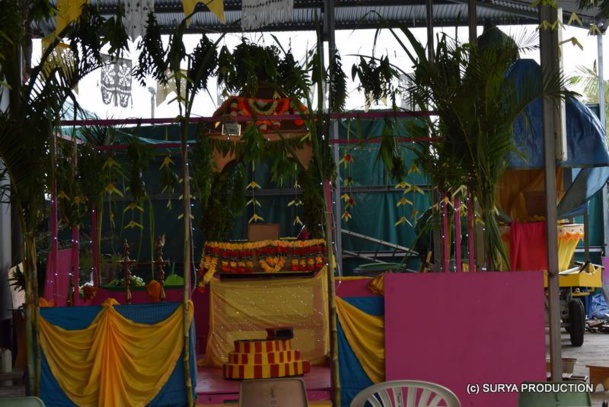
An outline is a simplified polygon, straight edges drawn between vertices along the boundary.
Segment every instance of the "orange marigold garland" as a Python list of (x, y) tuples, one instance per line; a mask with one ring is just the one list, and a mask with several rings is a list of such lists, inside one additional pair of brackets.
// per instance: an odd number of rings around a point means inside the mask
[(285, 265), (286, 259), (282, 257), (276, 256), (261, 258), (258, 262), (260, 266), (265, 272), (270, 273), (276, 273), (280, 271), (283, 267)]
[(282, 271), (315, 272), (322, 269), (326, 261), (325, 241), (321, 239), (287, 241), (279, 240), (239, 243), (217, 242), (209, 242), (205, 246), (198, 272), (199, 281), (198, 288), (202, 289), (212, 279), (216, 272), (220, 272), (224, 274), (246, 274), (261, 271), (268, 273), (278, 273)]

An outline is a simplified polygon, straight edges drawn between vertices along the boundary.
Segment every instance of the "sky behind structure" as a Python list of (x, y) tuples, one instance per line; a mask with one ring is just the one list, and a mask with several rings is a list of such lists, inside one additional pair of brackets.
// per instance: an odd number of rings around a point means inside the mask
[[(99, 70), (82, 79), (78, 89), (79, 94), (78, 99), (83, 107), (103, 119), (156, 118), (175, 118), (179, 112), (174, 93), (169, 93), (163, 100), (163, 91), (151, 80), (143, 86), (136, 80), (132, 80), (130, 98), (124, 99), (124, 86), (120, 87), (123, 98), (108, 99), (106, 83), (108, 72)], [(346, 106), (348, 110), (364, 110), (365, 95), (356, 91), (357, 84), (350, 81), (351, 66), (356, 60), (356, 55), (389, 55), (391, 60), (405, 70), (409, 71), (410, 62), (390, 33), (386, 32), (382, 33), (374, 51), (375, 30), (336, 31), (336, 45), (342, 58), (343, 68), (349, 78), (348, 89), (350, 93)], [(592, 68), (598, 57), (598, 37), (588, 35), (587, 29), (568, 27), (562, 33), (564, 43), (562, 47), (564, 72), (568, 76), (576, 75), (578, 66)], [(284, 48), (291, 48), (296, 58), (304, 58), (307, 51), (315, 47), (316, 40), (314, 32), (280, 32), (274, 34)], [(203, 93), (197, 96), (193, 110), (193, 116), (210, 116), (223, 100), (214, 78), (210, 81), (208, 94)], [(499, 28), (518, 42), (531, 43), (531, 38), (536, 38), (536, 26), (503, 26)], [(243, 35), (251, 41), (273, 44), (275, 40), (268, 34), (248, 33)], [(228, 34), (221, 43), (232, 47), (240, 42), (242, 34)], [(137, 64), (136, 45), (132, 44), (130, 54), (125, 56), (125, 64)], [(427, 31), (423, 28), (414, 28), (415, 33), (424, 44)], [(457, 32), (461, 42), (467, 42), (467, 28), (460, 28)], [(520, 55), (525, 58), (532, 58), (539, 61), (539, 50)], [(191, 35), (192, 41), (186, 44), (188, 49), (192, 49), (198, 41), (199, 36)], [(120, 74), (121, 70), (116, 68), (116, 78), (124, 85), (125, 78)], [(455, 27), (435, 30), (444, 31), (454, 37)], [(609, 78), (609, 59), (604, 65), (604, 76)], [(575, 37), (582, 48), (568, 40)], [(34, 53), (34, 61), (41, 55)], [(478, 33), (482, 34), (482, 27), (478, 27)], [(108, 104), (108, 100), (117, 101)], [(603, 50), (608, 46), (603, 43)]]

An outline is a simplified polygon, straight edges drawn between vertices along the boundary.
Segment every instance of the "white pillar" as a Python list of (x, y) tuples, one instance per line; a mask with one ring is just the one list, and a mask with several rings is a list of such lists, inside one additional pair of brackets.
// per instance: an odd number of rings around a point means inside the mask
[[(9, 270), (12, 264), (12, 238), (11, 233), (12, 229), (11, 224), (11, 208), (9, 203), (3, 203), (7, 200), (5, 196), (0, 202), (0, 321), (12, 318), (12, 309), (22, 304), (13, 304), (11, 290), (8, 279), (9, 277)], [(0, 111), (4, 112), (8, 106), (8, 90), (3, 86), (0, 91)], [(4, 186), (8, 184), (8, 179), (0, 179), (0, 187)], [(4, 165), (0, 161), (0, 170), (4, 169)]]

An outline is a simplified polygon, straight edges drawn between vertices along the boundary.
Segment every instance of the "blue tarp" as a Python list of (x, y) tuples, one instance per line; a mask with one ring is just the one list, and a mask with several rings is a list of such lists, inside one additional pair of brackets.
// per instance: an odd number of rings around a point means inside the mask
[[(567, 161), (557, 163), (562, 167), (580, 167), (609, 166), (609, 154), (605, 142), (605, 130), (597, 116), (585, 104), (574, 98), (568, 97), (565, 104), (566, 111)], [(522, 158), (515, 154), (510, 154), (510, 168), (526, 169), (531, 168), (544, 168), (544, 162), (543, 152), (544, 148), (542, 112), (542, 100), (538, 99), (529, 105), (526, 110), (529, 121), (522, 118), (518, 120), (514, 126), (514, 140), (517, 148), (524, 156)], [(531, 86), (536, 79), (541, 82), (541, 68), (536, 61), (529, 59), (517, 60), (507, 75), (513, 78), (517, 86)]]
[[(586, 210), (588, 200), (604, 186), (609, 178), (609, 154), (605, 140), (605, 129), (596, 115), (585, 104), (574, 98), (568, 97), (565, 104), (566, 120), (567, 160), (558, 162), (556, 166), (568, 168), (579, 168), (583, 169), (573, 173), (573, 180), (559, 204), (558, 209), (559, 219), (582, 213)], [(515, 169), (525, 169), (544, 168), (544, 145), (542, 111), (542, 101), (539, 99), (530, 104), (526, 110), (529, 120), (522, 118), (518, 120), (514, 126), (514, 138), (516, 147), (522, 155), (511, 153), (509, 158), (510, 162), (509, 167)], [(517, 86), (530, 86), (533, 81), (541, 81), (541, 67), (537, 62), (531, 59), (521, 59), (516, 62), (507, 75), (513, 78)]]

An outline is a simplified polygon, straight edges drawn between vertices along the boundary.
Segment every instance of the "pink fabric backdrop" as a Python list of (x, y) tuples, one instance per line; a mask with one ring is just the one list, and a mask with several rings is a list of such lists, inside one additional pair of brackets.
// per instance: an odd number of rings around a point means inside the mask
[(47, 266), (44, 291), (44, 298), (48, 301), (53, 301), (56, 306), (66, 306), (70, 287), (70, 279), (72, 264), (72, 256), (73, 250), (70, 248), (66, 249), (62, 249), (57, 251), (57, 268), (55, 268), (55, 263), (53, 260), (52, 252), (49, 252), (47, 256)]

